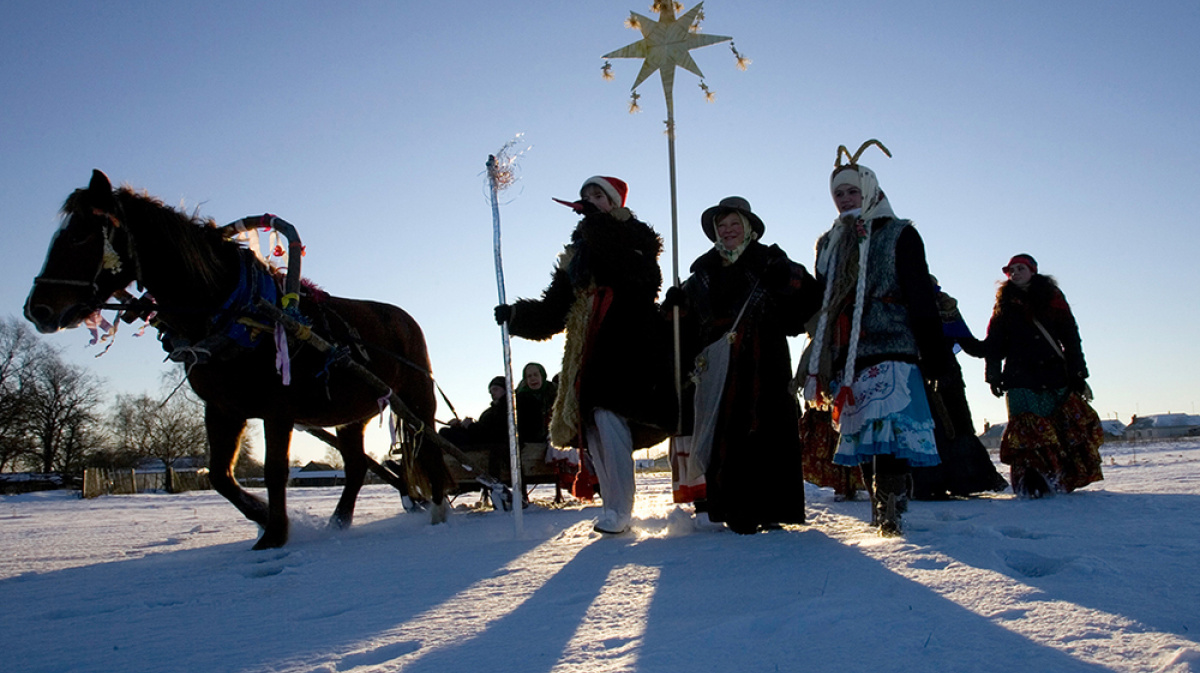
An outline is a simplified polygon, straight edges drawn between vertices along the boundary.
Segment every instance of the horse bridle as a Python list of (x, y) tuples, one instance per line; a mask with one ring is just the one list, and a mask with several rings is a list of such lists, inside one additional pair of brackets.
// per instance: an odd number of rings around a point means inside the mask
[[(92, 305), (98, 306), (103, 305), (103, 301), (99, 296), (99, 279), (104, 272), (115, 274), (120, 273), (124, 261), (117, 252), (113, 242), (117, 230), (123, 226), (117, 215), (94, 207), (93, 215), (105, 218), (105, 223), (100, 227), (103, 238), (103, 249), (91, 280), (82, 280), (48, 277), (43, 273), (33, 279), (34, 285), (58, 285), (90, 288), (92, 297)], [(126, 254), (129, 262), (133, 264), (139, 288), (143, 287), (140, 265), (133, 242), (131, 234), (125, 226), (126, 240)], [(75, 213), (68, 213), (59, 231), (64, 233), (70, 225)], [(117, 209), (123, 211), (118, 201)]]

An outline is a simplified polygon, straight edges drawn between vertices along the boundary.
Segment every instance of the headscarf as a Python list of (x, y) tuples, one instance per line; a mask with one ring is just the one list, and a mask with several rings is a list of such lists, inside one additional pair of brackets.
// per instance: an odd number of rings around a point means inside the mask
[(742, 241), (738, 246), (731, 250), (726, 248), (718, 236), (714, 242), (714, 247), (720, 256), (724, 264), (729, 265), (735, 263), (750, 244), (758, 238), (758, 233), (751, 226), (746, 216), (739, 212), (735, 211), (729, 211), (737, 215), (743, 227), (744, 236)]
[[(530, 362), (521, 369), (522, 374), (521, 379), (516, 391), (519, 394), (527, 394), (538, 400), (542, 404), (543, 408), (548, 408), (553, 404), (556, 392), (555, 386), (548, 377), (545, 369), (540, 363)], [(541, 375), (543, 383), (539, 389), (535, 390), (529, 387), (525, 379), (525, 373), (529, 366), (535, 366)]]
[[(863, 196), (862, 207), (839, 213), (830, 230), (825, 248), (830, 252), (822, 259), (818, 249), (817, 273), (825, 276), (825, 290), (807, 361), (807, 374), (803, 388), (806, 401), (819, 408), (832, 407), (835, 423), (844, 404), (855, 404), (851, 388), (853, 382), (862, 318), (872, 228), (870, 223), (877, 218), (895, 218), (894, 213), (872, 170), (856, 163), (857, 153), (848, 166), (840, 166), (840, 157), (844, 148), (839, 148), (839, 162), (830, 178), (831, 195), (839, 185), (848, 184), (858, 186)], [(837, 318), (851, 303), (853, 308), (845, 366), (838, 380), (840, 388), (836, 401), (830, 397), (834, 378), (833, 366)], [(859, 154), (869, 145), (870, 141), (859, 150)]]

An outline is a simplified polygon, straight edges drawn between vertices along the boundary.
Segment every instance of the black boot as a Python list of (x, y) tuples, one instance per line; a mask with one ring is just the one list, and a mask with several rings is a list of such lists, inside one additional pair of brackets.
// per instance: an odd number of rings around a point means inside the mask
[(1054, 492), (1048, 481), (1039, 470), (1031, 468), (1026, 468), (1014, 490), (1019, 497), (1026, 497), (1030, 499), (1038, 499), (1046, 496), (1053, 495)]
[(896, 537), (902, 534), (901, 514), (907, 510), (910, 484), (911, 484), (906, 461), (896, 459), (890, 456), (877, 456), (875, 462), (873, 498), (873, 524), (879, 526), (879, 534), (884, 537)]

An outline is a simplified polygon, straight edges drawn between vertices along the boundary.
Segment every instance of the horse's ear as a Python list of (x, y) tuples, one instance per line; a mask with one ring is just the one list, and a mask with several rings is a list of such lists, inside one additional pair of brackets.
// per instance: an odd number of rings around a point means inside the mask
[(89, 186), (89, 191), (95, 194), (111, 194), (112, 190), (111, 182), (105, 174), (98, 169), (94, 169)]
[(95, 207), (100, 207), (107, 208), (111, 207), (115, 208), (116, 202), (110, 180), (101, 170), (94, 169), (88, 188), (88, 193)]

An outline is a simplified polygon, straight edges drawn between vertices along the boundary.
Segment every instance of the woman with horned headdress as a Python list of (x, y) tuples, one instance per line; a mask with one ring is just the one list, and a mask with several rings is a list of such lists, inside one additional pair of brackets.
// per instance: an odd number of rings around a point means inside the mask
[(910, 221), (897, 219), (872, 170), (857, 163), (861, 153), (874, 144), (890, 157), (890, 152), (876, 140), (869, 140), (853, 156), (841, 145), (829, 187), (839, 214), (832, 227), (817, 241), (815, 272), (824, 289), (821, 309), (808, 326), (811, 340), (800, 365), (807, 405), (829, 410), (840, 437), (832, 462), (842, 466), (862, 466), (866, 474), (873, 475), (872, 520), (883, 536), (901, 535), (901, 514), (907, 507), (910, 466), (936, 465), (939, 461), (934, 434), (934, 423), (925, 389), (926, 380), (937, 380), (947, 368), (950, 352), (944, 339), (921, 238)]

